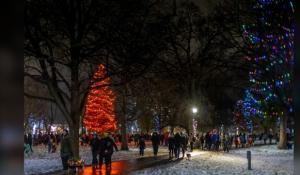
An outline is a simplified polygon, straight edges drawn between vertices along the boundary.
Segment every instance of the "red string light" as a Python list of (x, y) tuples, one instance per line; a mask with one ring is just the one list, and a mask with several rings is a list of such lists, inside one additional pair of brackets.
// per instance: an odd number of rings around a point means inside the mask
[(87, 102), (85, 107), (84, 120), (83, 122), (85, 127), (88, 131), (93, 132), (101, 133), (106, 132), (112, 132), (116, 130), (116, 124), (114, 104), (115, 104), (115, 96), (112, 90), (107, 86), (103, 86), (109, 84), (110, 78), (105, 78), (106, 72), (105, 66), (101, 64), (97, 70), (94, 74), (93, 79), (91, 82), (92, 85), (87, 98)]

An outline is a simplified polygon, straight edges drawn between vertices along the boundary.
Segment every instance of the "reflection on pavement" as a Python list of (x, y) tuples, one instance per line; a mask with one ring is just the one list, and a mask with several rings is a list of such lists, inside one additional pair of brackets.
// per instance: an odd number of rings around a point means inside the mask
[(112, 165), (110, 173), (109, 171), (106, 171), (105, 164), (102, 165), (102, 169), (96, 168), (97, 169), (90, 167), (92, 166), (88, 166), (84, 168), (83, 172), (77, 172), (76, 175), (118, 175), (126, 171), (128, 167), (128, 162), (126, 161), (118, 161), (116, 162), (112, 162)]
[(90, 166), (85, 166), (83, 170), (82, 171), (72, 172), (72, 170), (71, 170), (67, 173), (62, 171), (55, 173), (51, 173), (51, 175), (128, 175), (130, 172), (156, 166), (173, 162), (174, 163), (183, 159), (174, 160), (170, 160), (167, 155), (161, 155), (163, 156), (151, 157), (140, 157), (142, 158), (128, 160), (114, 161), (112, 163), (111, 171), (106, 171), (105, 163), (104, 165), (103, 163), (101, 170), (98, 168), (93, 168)]

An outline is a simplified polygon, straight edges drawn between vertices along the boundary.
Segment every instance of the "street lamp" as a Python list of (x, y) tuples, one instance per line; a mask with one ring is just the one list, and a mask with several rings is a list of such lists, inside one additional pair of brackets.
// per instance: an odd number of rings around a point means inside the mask
[(192, 110), (193, 114), (196, 114), (198, 111), (199, 110), (195, 107), (193, 107)]
[(192, 110), (193, 116), (192, 120), (193, 132), (193, 136), (195, 136), (197, 127), (197, 121), (195, 121), (195, 116), (198, 111), (199, 110), (195, 107), (193, 107)]

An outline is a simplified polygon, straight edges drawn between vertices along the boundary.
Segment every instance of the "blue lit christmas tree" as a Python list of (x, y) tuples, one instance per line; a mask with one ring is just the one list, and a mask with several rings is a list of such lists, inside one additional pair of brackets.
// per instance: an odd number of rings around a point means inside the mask
[(262, 119), (269, 117), (280, 118), (280, 142), (278, 146), (280, 148), (286, 148), (286, 138), (285, 129), (287, 125), (287, 117), (293, 115), (292, 83), (294, 59), (294, 12), (293, 1), (289, 0), (258, 0), (253, 9), (256, 18), (253, 24), (243, 26), (244, 36), (248, 42), (249, 48), (252, 52), (251, 56), (247, 57), (250, 64), (253, 65), (253, 69), (249, 73), (251, 86), (246, 93), (245, 98), (243, 102), (244, 114), (245, 119), (251, 121), (250, 117), (258, 117)]

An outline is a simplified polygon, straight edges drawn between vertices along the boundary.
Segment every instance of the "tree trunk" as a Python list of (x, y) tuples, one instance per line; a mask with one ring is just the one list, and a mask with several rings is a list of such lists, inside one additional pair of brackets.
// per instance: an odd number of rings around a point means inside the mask
[(121, 138), (122, 136), (121, 150), (129, 150), (128, 145), (127, 136), (126, 119), (126, 101), (127, 89), (127, 85), (125, 85), (125, 91), (122, 95), (122, 107), (121, 124)]
[(76, 122), (71, 125), (70, 126), (70, 135), (69, 133), (71, 140), (71, 145), (73, 153), (74, 158), (79, 158), (79, 122)]
[(277, 147), (279, 148), (277, 149), (287, 149), (287, 144), (286, 146), (287, 142), (286, 130), (287, 126), (287, 116), (285, 115), (284, 114), (280, 120), (280, 135), (279, 142)]
[(78, 71), (79, 65), (78, 59), (79, 52), (78, 48), (71, 51), (73, 61), (72, 59), (71, 86), (71, 94), (70, 119), (69, 128), (70, 126), (70, 131), (71, 145), (73, 153), (74, 158), (79, 158), (79, 130), (80, 120), (80, 116), (82, 112), (80, 110), (80, 102), (79, 83), (79, 79), (78, 81), (79, 75)]

